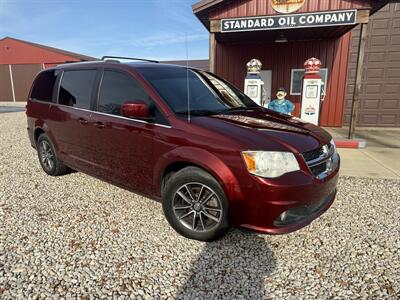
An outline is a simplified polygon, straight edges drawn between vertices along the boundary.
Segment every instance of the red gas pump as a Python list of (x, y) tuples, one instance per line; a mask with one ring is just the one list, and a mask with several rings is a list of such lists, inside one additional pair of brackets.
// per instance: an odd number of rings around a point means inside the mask
[(302, 92), (301, 107), (301, 119), (307, 122), (319, 125), (319, 118), (321, 102), (322, 86), (322, 79), (319, 73), (321, 66), (321, 61), (318, 59), (313, 57), (305, 61), (304, 66), (305, 70), (305, 74), (303, 78)]

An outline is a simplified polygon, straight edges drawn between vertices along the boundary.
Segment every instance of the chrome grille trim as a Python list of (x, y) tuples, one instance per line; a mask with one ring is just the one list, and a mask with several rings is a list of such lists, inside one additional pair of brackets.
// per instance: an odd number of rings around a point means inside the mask
[(334, 151), (334, 147), (329, 147), (328, 145), (324, 145), (322, 148), (322, 154), (318, 157), (314, 159), (306, 161), (307, 165), (310, 167), (320, 164), (326, 161), (333, 155)]
[[(335, 147), (330, 144), (326, 144), (320, 148), (307, 152), (303, 153), (302, 155), (310, 171), (316, 178), (321, 179), (327, 176), (331, 173), (336, 169), (336, 165), (338, 161), (338, 156), (335, 152)], [(313, 156), (313, 153), (320, 153), (318, 157), (307, 160), (307, 157)]]

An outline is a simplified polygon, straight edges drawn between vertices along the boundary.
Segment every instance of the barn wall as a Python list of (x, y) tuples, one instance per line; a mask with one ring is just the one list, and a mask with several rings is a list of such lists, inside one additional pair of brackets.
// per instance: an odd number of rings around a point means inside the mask
[(15, 101), (26, 101), (33, 81), (36, 75), (42, 68), (42, 64), (26, 64), (22, 65), (11, 65), (12, 71), (14, 84), (15, 96)]
[(13, 97), (11, 83), (10, 73), (9, 66), (7, 65), (0, 65), (0, 101), (13, 101)]

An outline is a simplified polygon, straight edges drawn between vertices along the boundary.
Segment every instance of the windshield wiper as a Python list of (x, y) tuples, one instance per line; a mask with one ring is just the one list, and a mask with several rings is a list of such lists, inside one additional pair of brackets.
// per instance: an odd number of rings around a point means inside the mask
[(220, 113), (226, 113), (236, 111), (244, 111), (256, 108), (254, 107), (238, 106), (239, 107), (234, 107), (230, 108), (220, 111)]
[[(190, 110), (190, 114), (196, 116), (205, 116), (217, 114), (221, 112), (221, 111), (203, 110)], [(175, 114), (182, 115), (188, 115), (188, 111), (186, 110), (184, 111), (175, 111)]]

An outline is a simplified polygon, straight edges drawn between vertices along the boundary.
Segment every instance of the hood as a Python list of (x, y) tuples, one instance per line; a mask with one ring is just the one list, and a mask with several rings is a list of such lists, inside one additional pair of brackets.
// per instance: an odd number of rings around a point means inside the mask
[(197, 117), (195, 123), (203, 128), (205, 127), (211, 130), (240, 141), (242, 145), (250, 150), (260, 150), (265, 149), (279, 151), (284, 151), (288, 149), (294, 152), (305, 152), (310, 151), (330, 142), (331, 138), (330, 134), (323, 129), (294, 117), (274, 112), (270, 110), (262, 108), (243, 111), (237, 111), (226, 114), (219, 114), (206, 117)]

